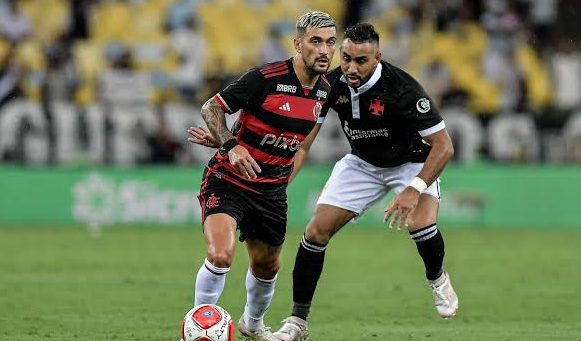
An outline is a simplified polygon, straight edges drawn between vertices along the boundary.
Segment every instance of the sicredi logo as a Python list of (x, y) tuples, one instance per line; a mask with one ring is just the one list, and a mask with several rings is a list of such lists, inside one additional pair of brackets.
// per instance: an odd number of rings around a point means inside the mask
[(268, 145), (272, 145), (275, 147), (283, 149), (287, 149), (291, 151), (297, 151), (301, 144), (296, 135), (292, 138), (286, 137), (282, 135), (282, 134), (278, 136), (274, 134), (268, 133), (270, 134), (266, 134), (260, 143), (261, 146)]
[(277, 91), (292, 93), (295, 93), (297, 90), (297, 86), (288, 85), (282, 84), (277, 84)]

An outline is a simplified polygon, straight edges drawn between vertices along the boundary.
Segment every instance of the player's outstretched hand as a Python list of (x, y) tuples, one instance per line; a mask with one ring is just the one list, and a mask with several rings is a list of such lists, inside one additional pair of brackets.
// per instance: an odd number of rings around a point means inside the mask
[(257, 178), (256, 173), (260, 173), (261, 169), (255, 160), (251, 156), (246, 148), (240, 145), (236, 145), (235, 147), (231, 149), (228, 153), (229, 160), (236, 170), (242, 174), (245, 178), (249, 179), (253, 179)]
[(189, 142), (193, 143), (212, 148), (216, 148), (220, 147), (219, 143), (215, 140), (211, 133), (205, 128), (201, 127), (189, 127), (187, 131), (189, 135), (188, 140)]
[(419, 199), (420, 193), (415, 189), (411, 187), (407, 187), (404, 191), (397, 195), (385, 211), (384, 222), (386, 222), (393, 216), (388, 226), (390, 230), (395, 226), (399, 232), (404, 226), (407, 226), (412, 223), (412, 218)]

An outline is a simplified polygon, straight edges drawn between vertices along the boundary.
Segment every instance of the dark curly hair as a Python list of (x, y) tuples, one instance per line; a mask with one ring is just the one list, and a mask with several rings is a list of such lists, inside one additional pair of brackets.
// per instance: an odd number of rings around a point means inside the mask
[(345, 37), (351, 40), (356, 43), (372, 42), (379, 43), (379, 34), (375, 30), (373, 25), (366, 23), (358, 23), (348, 27), (345, 31)]

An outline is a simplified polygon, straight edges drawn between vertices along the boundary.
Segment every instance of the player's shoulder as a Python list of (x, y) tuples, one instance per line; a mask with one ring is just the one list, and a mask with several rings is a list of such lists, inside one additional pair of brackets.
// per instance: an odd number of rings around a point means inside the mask
[(385, 61), (382, 61), (382, 78), (388, 82), (391, 86), (396, 88), (397, 92), (401, 95), (423, 93), (423, 88), (416, 79), (407, 72), (400, 68)]
[(342, 72), (339, 66), (327, 72), (324, 76), (329, 82), (331, 85), (331, 86), (335, 84), (338, 80), (339, 81), (342, 75)]
[(254, 69), (254, 72), (258, 73), (265, 79), (269, 79), (277, 77), (289, 75), (290, 71), (291, 64), (290, 66), (289, 60), (281, 60), (283, 61), (278, 61), (264, 64), (259, 66)]

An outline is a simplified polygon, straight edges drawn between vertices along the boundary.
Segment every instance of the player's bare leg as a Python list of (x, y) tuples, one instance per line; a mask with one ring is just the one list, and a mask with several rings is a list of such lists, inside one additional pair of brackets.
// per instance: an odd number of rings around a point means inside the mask
[(279, 258), (281, 250), (281, 246), (272, 246), (258, 240), (253, 240), (247, 239), (246, 244), (250, 261), (250, 265), (247, 272), (246, 281), (247, 299), (244, 313), (239, 322), (238, 326), (241, 333), (245, 336), (256, 341), (279, 341), (273, 335), (269, 328), (264, 325), (263, 319), (274, 295), (277, 274), (280, 267), (280, 262)]
[(194, 306), (202, 304), (216, 304), (224, 288), (226, 275), (230, 269), (235, 249), (237, 222), (230, 216), (223, 213), (209, 215), (204, 222), (204, 235), (206, 243), (206, 258), (199, 270), (196, 278)]
[(415, 241), (419, 253), (423, 260), (425, 266), (428, 285), (431, 289), (434, 296), (436, 310), (441, 317), (448, 318), (455, 316), (458, 308), (458, 298), (451, 284), (450, 277), (443, 267), (444, 251), (444, 240), (436, 224), (439, 205), (438, 200), (432, 196), (427, 194), (421, 195), (414, 213), (411, 223), (408, 227), (411, 238)]
[(311, 304), (318, 281), (323, 269), (326, 246), (333, 235), (355, 216), (353, 212), (334, 206), (323, 204), (319, 204), (313, 217), (307, 226), (306, 231), (302, 239), (296, 256), (293, 274), (293, 308), (291, 316), (285, 319), (282, 326), (274, 335), (284, 341), (303, 341), (308, 340), (308, 332), (307, 319)]

